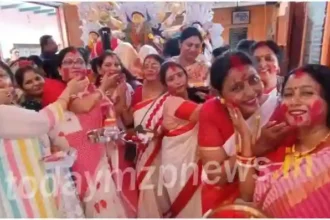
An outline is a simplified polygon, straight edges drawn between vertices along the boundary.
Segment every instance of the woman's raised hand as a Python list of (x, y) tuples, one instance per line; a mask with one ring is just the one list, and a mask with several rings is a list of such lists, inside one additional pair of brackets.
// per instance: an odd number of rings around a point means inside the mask
[(89, 81), (87, 77), (83, 79), (80, 78), (82, 77), (76, 77), (68, 82), (66, 89), (68, 89), (70, 94), (71, 95), (75, 95), (79, 93), (84, 91), (88, 85), (89, 83)]
[(13, 95), (14, 89), (13, 87), (8, 87), (6, 88), (1, 88), (0, 91), (0, 104), (7, 104), (11, 103), (12, 99), (13, 99)]
[(126, 93), (128, 89), (125, 81), (123, 81), (119, 83), (117, 87), (117, 92), (118, 96), (120, 96), (122, 98), (126, 98)]
[(102, 77), (101, 82), (100, 89), (104, 91), (104, 92), (111, 88), (115, 88), (119, 82), (120, 80), (120, 74), (114, 74), (112, 75), (106, 74)]
[(240, 110), (236, 107), (233, 106), (227, 103), (227, 107), (231, 118), (235, 129), (238, 133), (240, 136), (242, 141), (241, 152), (238, 153), (240, 153), (244, 156), (248, 156), (248, 157), (252, 155), (252, 147), (255, 143), (257, 134), (254, 134), (249, 127), (242, 115)]
[(242, 135), (250, 135), (251, 132), (245, 120), (242, 115), (240, 110), (236, 107), (232, 106), (231, 104), (227, 104), (227, 108), (229, 112), (230, 117), (233, 123), (234, 127), (239, 134)]

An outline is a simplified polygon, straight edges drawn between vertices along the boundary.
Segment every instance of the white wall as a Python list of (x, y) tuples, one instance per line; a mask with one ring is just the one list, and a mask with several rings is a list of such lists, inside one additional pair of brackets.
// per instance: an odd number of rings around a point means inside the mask
[(31, 11), (27, 12), (19, 12), (17, 8), (13, 9), (0, 9), (0, 41), (3, 57), (6, 58), (10, 57), (9, 51), (13, 46), (13, 44), (39, 44), (39, 39), (42, 35), (46, 34), (53, 35), (54, 39), (58, 44), (62, 44), (60, 40), (60, 33), (58, 27), (57, 20), (57, 16), (49, 16), (46, 14), (35, 14)]

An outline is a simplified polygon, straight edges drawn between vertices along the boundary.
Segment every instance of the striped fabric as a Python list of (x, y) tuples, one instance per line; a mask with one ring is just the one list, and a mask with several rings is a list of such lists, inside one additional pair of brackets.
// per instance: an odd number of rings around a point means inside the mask
[[(49, 194), (50, 190), (49, 179), (47, 178), (45, 170), (41, 161), (43, 154), (43, 147), (39, 139), (40, 138), (17, 139), (6, 139), (0, 138), (0, 218), (36, 218), (57, 217), (57, 212), (55, 204), (54, 196)], [(63, 111), (60, 105), (55, 103), (49, 106), (40, 112), (40, 114), (46, 114), (51, 128), (55, 123), (63, 118)], [(31, 122), (35, 121), (31, 117)], [(46, 135), (49, 130), (45, 130)], [(33, 123), (31, 123), (31, 127), (33, 127)]]
[(264, 176), (257, 181), (254, 200), (261, 205), (262, 209), (268, 213), (271, 217), (286, 218), (322, 218), (330, 216), (330, 171), (329, 167), (330, 153), (330, 147), (326, 147), (311, 155), (300, 160), (300, 163), (296, 163), (285, 169), (285, 164), (276, 171)]

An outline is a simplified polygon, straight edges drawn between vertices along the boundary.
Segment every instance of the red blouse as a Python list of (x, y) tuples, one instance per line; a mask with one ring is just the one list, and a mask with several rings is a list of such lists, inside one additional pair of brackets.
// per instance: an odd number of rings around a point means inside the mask
[(142, 85), (137, 87), (136, 88), (132, 96), (132, 100), (131, 105), (133, 107), (137, 104), (142, 101), (142, 87), (143, 89)]
[(62, 82), (58, 80), (47, 78), (45, 78), (45, 82), (43, 91), (43, 95), (41, 103), (43, 107), (44, 107), (56, 101), (61, 94), (65, 89), (66, 87), (65, 83)]

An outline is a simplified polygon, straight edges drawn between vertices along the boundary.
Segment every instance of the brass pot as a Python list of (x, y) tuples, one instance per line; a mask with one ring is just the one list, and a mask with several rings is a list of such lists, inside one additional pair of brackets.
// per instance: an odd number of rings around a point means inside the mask
[(229, 211), (237, 211), (246, 215), (247, 218), (269, 218), (263, 211), (254, 207), (248, 205), (238, 204), (228, 204), (230, 205), (226, 205), (220, 206), (214, 209), (209, 210), (203, 217), (206, 218), (214, 218), (213, 216), (217, 213), (219, 213)]

